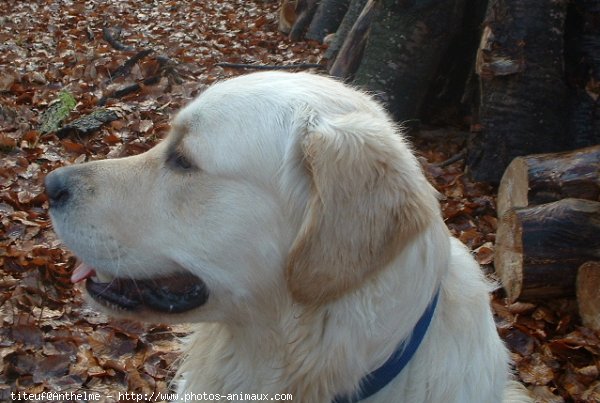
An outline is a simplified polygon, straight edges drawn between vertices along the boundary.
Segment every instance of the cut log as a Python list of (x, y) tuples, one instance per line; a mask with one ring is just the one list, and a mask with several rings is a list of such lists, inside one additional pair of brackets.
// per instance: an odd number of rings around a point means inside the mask
[(559, 200), (565, 198), (575, 198), (600, 201), (600, 145), (568, 152), (560, 153), (531, 155), (515, 158), (508, 167), (501, 180), (498, 192), (497, 212), (499, 218), (512, 208), (518, 208), (542, 204)]
[(555, 202), (532, 207), (509, 210), (499, 222), (496, 240), (495, 260), (495, 269), (501, 280), (508, 298), (512, 302), (518, 299), (527, 299), (543, 297), (572, 296), (575, 290), (575, 282), (578, 267), (589, 260), (600, 260), (600, 202), (587, 200), (569, 198)]
[(578, 269), (576, 285), (576, 290), (579, 312), (583, 325), (596, 331), (600, 330), (600, 261), (591, 261), (585, 263)]

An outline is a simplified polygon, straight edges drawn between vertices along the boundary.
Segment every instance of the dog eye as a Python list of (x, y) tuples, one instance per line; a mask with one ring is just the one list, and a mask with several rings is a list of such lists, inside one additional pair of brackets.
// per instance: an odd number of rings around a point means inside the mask
[(182, 154), (179, 152), (174, 152), (169, 155), (166, 162), (172, 168), (180, 170), (189, 170), (194, 167), (192, 163)]

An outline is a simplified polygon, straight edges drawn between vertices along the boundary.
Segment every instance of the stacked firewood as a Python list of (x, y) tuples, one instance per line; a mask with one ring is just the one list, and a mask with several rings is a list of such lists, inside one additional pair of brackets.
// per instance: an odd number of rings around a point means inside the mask
[(543, 154), (516, 157), (504, 172), (498, 191), (498, 215), (499, 219), (496, 242), (495, 267), (510, 301), (554, 297), (576, 296), (584, 325), (600, 330), (600, 145), (563, 153)]

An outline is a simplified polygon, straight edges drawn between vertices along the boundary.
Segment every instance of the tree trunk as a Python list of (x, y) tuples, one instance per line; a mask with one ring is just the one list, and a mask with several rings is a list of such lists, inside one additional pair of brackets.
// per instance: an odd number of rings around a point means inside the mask
[(600, 2), (585, 0), (573, 0), (570, 5), (566, 23), (565, 42), (565, 65), (566, 75), (570, 88), (570, 113), (569, 136), (573, 141), (575, 148), (600, 143), (600, 104), (597, 100), (600, 96), (600, 41)]
[(292, 41), (296, 41), (300, 40), (304, 32), (308, 26), (311, 22), (317, 8), (319, 0), (298, 0), (296, 7), (296, 20), (290, 31), (289, 36)]
[(330, 61), (330, 66), (332, 65), (347, 36), (367, 2), (367, 0), (352, 0), (345, 15), (339, 27), (336, 32), (334, 40), (327, 49), (324, 54), (324, 58)]
[(600, 259), (600, 202), (576, 199), (564, 199), (553, 203), (509, 211), (499, 222), (496, 241), (495, 261), (495, 269), (501, 279), (508, 298), (512, 302), (519, 298), (524, 299), (542, 297), (573, 296), (578, 267), (587, 261)]
[(421, 110), (421, 119), (436, 126), (459, 126), (464, 125), (464, 118), (470, 115), (473, 109), (472, 100), (478, 90), (478, 84), (474, 70), (474, 62), (481, 33), (481, 26), (484, 19), (487, 6), (487, 0), (466, 0), (464, 14), (461, 28), (441, 60)]
[(322, 42), (326, 35), (335, 32), (338, 28), (345, 14), (348, 9), (350, 0), (321, 0), (305, 36), (308, 39)]
[(584, 326), (600, 332), (600, 261), (591, 261), (585, 263), (578, 269), (576, 285), (576, 291), (580, 317)]
[(563, 66), (563, 39), (567, 2), (563, 0), (549, 2), (545, 0), (492, 0), (489, 5), (476, 63), (476, 70), (480, 78), (481, 94), (479, 112), (480, 121), (483, 131), (475, 137), (469, 148), (468, 162), (475, 179), (498, 183), (503, 172), (513, 158), (520, 155), (566, 150), (570, 145), (566, 135), (567, 125), (567, 108)]
[(452, 39), (459, 30), (462, 20), (464, 0), (436, 0), (420, 2), (400, 2), (393, 0), (379, 0), (375, 2), (376, 12), (369, 33), (362, 60), (354, 79), (356, 83), (378, 94), (388, 105), (389, 109), (399, 121), (417, 118), (423, 100), (441, 59)]
[(334, 62), (329, 70), (330, 75), (344, 79), (350, 79), (358, 67), (361, 61), (366, 41), (371, 24), (376, 11), (375, 5), (377, 0), (369, 0), (358, 17), (347, 36)]
[(600, 145), (574, 151), (554, 154), (539, 154), (515, 158), (508, 167), (503, 176), (498, 190), (497, 213), (500, 218), (512, 208), (518, 208), (546, 203), (566, 198), (576, 198), (600, 201)]

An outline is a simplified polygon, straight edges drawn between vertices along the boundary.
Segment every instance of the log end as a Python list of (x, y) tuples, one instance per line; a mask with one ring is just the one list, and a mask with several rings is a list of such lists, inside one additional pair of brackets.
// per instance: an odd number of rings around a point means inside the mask
[(577, 300), (581, 319), (584, 326), (597, 331), (600, 330), (600, 261), (589, 261), (579, 267), (577, 276), (576, 285)]
[(494, 261), (495, 271), (500, 278), (504, 289), (510, 302), (514, 302), (521, 295), (523, 280), (523, 255), (522, 232), (522, 227), (518, 218), (514, 211), (509, 211), (501, 218), (496, 237), (496, 245)]
[(528, 206), (529, 180), (529, 165), (526, 158), (520, 157), (516, 157), (508, 166), (500, 182), (498, 191), (497, 208), (497, 216), (501, 217), (512, 208), (519, 208)]

